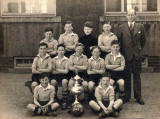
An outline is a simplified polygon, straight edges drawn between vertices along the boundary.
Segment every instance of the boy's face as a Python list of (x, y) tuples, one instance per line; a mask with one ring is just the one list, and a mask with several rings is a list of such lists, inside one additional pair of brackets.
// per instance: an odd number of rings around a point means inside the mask
[(45, 55), (47, 53), (47, 49), (46, 46), (40, 46), (39, 51), (40, 56), (41, 55)]
[(100, 52), (98, 48), (96, 48), (92, 51), (92, 55), (96, 57), (99, 57), (100, 56)]
[(42, 86), (42, 87), (46, 88), (48, 86), (49, 80), (47, 76), (45, 77), (41, 79), (40, 78), (40, 82)]
[(83, 53), (83, 47), (82, 46), (78, 46), (75, 48), (75, 52), (80, 55)]
[(57, 51), (59, 55), (64, 55), (65, 51), (64, 47), (58, 47), (58, 51)]
[(84, 26), (86, 27), (84, 27), (84, 32), (86, 35), (90, 35), (91, 34), (93, 29), (89, 27)]
[(67, 32), (68, 32), (72, 31), (73, 27), (72, 29), (72, 24), (65, 24), (64, 30)]
[(111, 47), (112, 54), (113, 53), (118, 53), (120, 49), (120, 48), (119, 44), (113, 44)]
[(132, 9), (128, 11), (126, 16), (129, 22), (134, 22), (136, 18), (135, 12), (136, 11)]
[(103, 27), (104, 33), (106, 31), (110, 31), (111, 29), (111, 25), (109, 24), (104, 24)]
[(110, 85), (110, 78), (108, 77), (102, 77), (101, 81), (102, 85), (107, 87), (108, 86)]
[(45, 38), (47, 39), (51, 39), (53, 35), (52, 31), (48, 31), (46, 32), (45, 33)]

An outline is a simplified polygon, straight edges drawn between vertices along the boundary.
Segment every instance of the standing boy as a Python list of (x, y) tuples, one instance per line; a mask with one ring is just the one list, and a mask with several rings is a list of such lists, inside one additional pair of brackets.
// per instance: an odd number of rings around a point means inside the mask
[(45, 43), (48, 45), (47, 52), (52, 58), (57, 54), (57, 46), (58, 44), (57, 39), (56, 41), (53, 37), (53, 29), (49, 27), (48, 26), (45, 30), (45, 33), (44, 34), (45, 38), (44, 39), (40, 41), (40, 43), (44, 42)]
[(75, 33), (73, 33), (72, 21), (71, 23), (71, 21), (67, 21), (65, 24), (64, 28), (65, 32), (66, 33), (61, 34), (58, 41), (60, 45), (61, 44), (64, 44), (65, 45), (66, 53), (65, 51), (65, 56), (68, 57), (74, 53), (75, 48), (75, 44), (78, 43), (78, 39), (79, 39), (77, 34)]

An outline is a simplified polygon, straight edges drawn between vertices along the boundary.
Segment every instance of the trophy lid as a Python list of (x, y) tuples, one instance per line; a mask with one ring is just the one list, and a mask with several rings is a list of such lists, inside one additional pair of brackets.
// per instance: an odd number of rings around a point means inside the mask
[(81, 79), (77, 74), (74, 78), (76, 80)]

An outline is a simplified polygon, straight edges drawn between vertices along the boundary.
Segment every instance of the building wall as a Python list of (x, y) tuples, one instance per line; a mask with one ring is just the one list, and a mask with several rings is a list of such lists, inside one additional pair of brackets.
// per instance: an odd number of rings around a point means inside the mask
[[(38, 46), (39, 42), (43, 37), (43, 32), (45, 28), (49, 26), (53, 27), (55, 36), (57, 40), (60, 34), (61, 33), (65, 31), (63, 29), (65, 21), (70, 20), (74, 21), (73, 22), (74, 32), (78, 34), (80, 38), (83, 34), (83, 25), (85, 21), (90, 20), (94, 22), (94, 29), (93, 34), (97, 37), (101, 32), (102, 25), (103, 21), (101, 20), (101, 16), (103, 16), (104, 18), (104, 0), (57, 0), (57, 13), (56, 17), (47, 17), (27, 18), (29, 17), (23, 18), (18, 17), (16, 18), (12, 17), (6, 18), (8, 17), (1, 17), (0, 20), (0, 52), (1, 56), (5, 57), (22, 56), (35, 56), (37, 53)], [(150, 56), (160, 56), (160, 47), (158, 47), (160, 44), (160, 39), (159, 41), (160, 35), (160, 19), (159, 17), (153, 18), (155, 19), (149, 18), (148, 20), (147, 16), (144, 16), (139, 20), (138, 21), (145, 24), (147, 39), (147, 43), (145, 49), (145, 53), (146, 53)], [(111, 21), (113, 28), (113, 32), (115, 32), (116, 34), (117, 29), (116, 29), (119, 24), (126, 21), (124, 16), (117, 16), (113, 18), (113, 17), (109, 16), (105, 16), (105, 17)]]

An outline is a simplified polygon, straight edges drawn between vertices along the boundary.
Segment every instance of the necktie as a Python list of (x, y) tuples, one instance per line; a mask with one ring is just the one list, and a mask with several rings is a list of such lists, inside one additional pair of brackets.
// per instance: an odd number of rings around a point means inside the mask
[(133, 26), (132, 22), (131, 24), (130, 22), (130, 30), (132, 30)]

